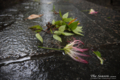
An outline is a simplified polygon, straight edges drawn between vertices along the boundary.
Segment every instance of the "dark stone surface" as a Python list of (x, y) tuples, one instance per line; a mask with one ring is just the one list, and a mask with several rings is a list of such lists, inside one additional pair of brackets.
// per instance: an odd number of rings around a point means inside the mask
[(14, 5), (19, 4), (22, 2), (26, 1), (28, 0), (11, 0), (13, 1), (9, 0), (0, 0), (0, 10), (4, 10), (6, 8), (10, 7)]
[[(120, 61), (120, 27), (120, 14), (118, 11), (98, 5), (84, 0), (33, 0), (29, 0), (29, 1), (22, 3), (16, 5), (5, 9), (0, 13), (0, 80), (92, 80), (92, 75), (103, 75), (114, 76), (116, 80), (120, 79), (119, 77), (120, 73), (119, 65)], [(85, 45), (83, 47), (91, 49), (99, 50), (104, 60), (104, 64), (102, 66), (100, 63), (97, 57), (93, 54), (91, 50), (85, 53), (92, 56), (88, 58), (84, 58), (90, 63), (86, 64), (80, 63), (73, 60), (67, 55), (63, 55), (62, 52), (55, 51), (51, 50), (46, 50), (38, 48), (37, 46), (41, 45), (41, 46), (54, 48), (59, 46), (56, 46), (58, 42), (52, 38), (52, 35), (44, 33), (45, 32), (40, 33), (42, 36), (44, 40), (43, 45), (35, 38), (35, 33), (28, 28), (34, 25), (38, 25), (45, 26), (47, 22), (52, 22), (53, 19), (58, 20), (60, 19), (59, 15), (52, 12), (51, 11), (53, 7), (54, 4), (57, 11), (61, 10), (62, 14), (68, 12), (69, 12), (70, 16), (68, 17), (72, 17), (77, 18), (77, 19), (81, 24), (79, 25), (83, 26), (84, 35), (83, 37), (79, 36), (72, 36), (83, 41)], [(32, 14), (45, 14), (41, 17), (33, 20), (24, 20), (30, 15)], [(83, 11), (91, 9), (92, 8), (99, 12), (99, 13), (95, 15), (91, 15), (90, 16), (89, 11)], [(9, 64), (5, 65), (2, 63), (10, 61), (14, 61)], [(73, 39), (70, 37), (63, 37), (63, 38), (68, 40)], [(64, 40), (62, 44), (66, 44)], [(103, 80), (108, 80), (103, 78), (102, 79), (98, 79), (100, 80), (105, 79)], [(42, 28), (46, 29), (46, 26)], [(16, 61), (20, 59), (20, 62)], [(51, 4), (47, 3), (51, 2)], [(110, 76), (109, 79), (111, 79)], [(22, 59), (24, 58), (25, 60)]]
[(98, 0), (100, 1), (96, 0), (86, 0), (88, 1), (102, 6), (108, 7), (120, 12), (120, 0)]

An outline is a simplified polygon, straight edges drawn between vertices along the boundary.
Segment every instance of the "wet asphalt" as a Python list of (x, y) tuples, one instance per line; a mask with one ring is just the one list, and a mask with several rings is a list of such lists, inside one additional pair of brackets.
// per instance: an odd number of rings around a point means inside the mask
[[(11, 6), (7, 7), (0, 12), (0, 80), (95, 80), (93, 79), (100, 80), (116, 80), (120, 79), (119, 77), (120, 73), (119, 66), (120, 68), (119, 62), (120, 64), (120, 12), (112, 8), (100, 5), (84, 0), (30, 0), (18, 3)], [(51, 34), (47, 34), (44, 32), (40, 33), (44, 40), (43, 44), (38, 41), (35, 36), (35, 32), (34, 32), (28, 28), (35, 25), (40, 25), (45, 29), (47, 28), (45, 27), (48, 22), (52, 22), (53, 19), (58, 20), (60, 19), (59, 14), (55, 14), (51, 11), (53, 7), (53, 5), (55, 6), (55, 10), (57, 11), (61, 10), (62, 14), (69, 12), (69, 17), (78, 18), (76, 19), (80, 22), (80, 26), (83, 26), (83, 32), (84, 36), (80, 36), (74, 35), (75, 36), (69, 37), (63, 37), (63, 41), (64, 42), (60, 43), (63, 47), (65, 45), (67, 40), (71, 40), (74, 37), (83, 41), (84, 43), (84, 48), (89, 48), (90, 50), (85, 53), (89, 55), (92, 56), (88, 58), (84, 58), (90, 63), (86, 64), (80, 63), (73, 60), (67, 55), (63, 55), (63, 52), (51, 50), (47, 50), (38, 48), (38, 46), (41, 46), (53, 48), (58, 48), (58, 46), (59, 42), (53, 39)], [(92, 49), (97, 50), (101, 52), (102, 58), (104, 59), (104, 63), (102, 66), (99, 61), (99, 60), (94, 54), (91, 50)], [(32, 14), (43, 14), (43, 16), (39, 18), (31, 20), (26, 20), (27, 17)], [(92, 15), (88, 14), (91, 8), (95, 9), (94, 10), (98, 11), (98, 14)]]

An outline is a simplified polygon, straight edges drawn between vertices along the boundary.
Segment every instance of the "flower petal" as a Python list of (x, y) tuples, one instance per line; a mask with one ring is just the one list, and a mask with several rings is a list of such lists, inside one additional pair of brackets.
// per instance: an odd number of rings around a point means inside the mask
[(90, 14), (96, 14), (99, 13), (94, 10), (94, 9), (90, 9), (89, 15)]
[(89, 63), (87, 61), (77, 56), (71, 56), (73, 59), (79, 62), (85, 63)]
[(74, 45), (78, 45), (75, 47), (78, 47), (82, 44), (80, 44), (81, 42), (84, 46), (84, 43), (82, 41), (78, 40), (74, 40), (74, 41), (69, 44), (72, 44), (74, 47)]
[(83, 52), (89, 50), (87, 49), (82, 49), (75, 47), (73, 47), (73, 50)]
[(89, 63), (87, 61), (81, 58), (75, 54), (71, 52), (67, 54), (69, 55), (69, 56), (76, 61), (84, 63)]
[(76, 53), (76, 54), (81, 56), (90, 57), (89, 55), (84, 54), (80, 53)]
[(71, 53), (81, 56), (90, 57), (90, 56), (85, 54), (79, 53), (73, 50), (72, 52), (71, 50)]
[[(80, 53), (79, 52), (84, 52), (84, 51), (87, 51), (88, 49), (80, 49), (80, 48), (78, 48), (81, 42), (83, 44), (83, 42), (79, 40), (75, 40), (74, 41), (66, 45), (64, 48), (65, 53), (68, 54), (70, 57), (73, 58), (75, 61), (82, 62), (82, 63), (89, 63), (85, 60), (79, 57), (79, 56), (87, 56), (88, 57), (88, 55)], [(78, 51), (80, 51), (78, 52)], [(75, 46), (75, 47), (74, 46)], [(76, 47), (77, 46), (77, 47)]]

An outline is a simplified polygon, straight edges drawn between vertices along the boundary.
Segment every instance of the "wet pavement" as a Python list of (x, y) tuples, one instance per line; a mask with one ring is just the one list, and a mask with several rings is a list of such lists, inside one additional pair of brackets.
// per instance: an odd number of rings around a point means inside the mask
[[(94, 76), (98, 76), (96, 80), (100, 78), (105, 80), (109, 80), (113, 79), (115, 80), (119, 79), (120, 71), (119, 69), (120, 65), (119, 66), (120, 60), (119, 62), (120, 54), (120, 13), (117, 11), (113, 9), (103, 6), (98, 5), (87, 1), (85, 0), (53, 0), (30, 0), (25, 2), (24, 2), (10, 7), (5, 9), (0, 12), (0, 80), (93, 80)], [(84, 36), (72, 36), (83, 41), (85, 45), (83, 47), (91, 49), (99, 50), (104, 60), (104, 64), (102, 66), (100, 63), (97, 57), (90, 51), (89, 51), (85, 53), (91, 56), (90, 58), (84, 58), (90, 63), (86, 64), (80, 63), (73, 60), (67, 55), (63, 55), (63, 53), (58, 51), (48, 50), (38, 48), (38, 46), (42, 46), (46, 47), (57, 48), (58, 41), (57, 41), (53, 39), (51, 34), (47, 34), (44, 32), (40, 33), (42, 36), (44, 40), (43, 44), (42, 44), (37, 40), (35, 36), (35, 32), (34, 32), (28, 28), (35, 25), (41, 25), (45, 30), (46, 28), (47, 27), (43, 27), (49, 22), (52, 22), (53, 19), (58, 20), (60, 19), (59, 15), (52, 12), (53, 4), (55, 7), (56, 11), (57, 11), (61, 10), (62, 14), (69, 12), (71, 18), (72, 17), (77, 18), (77, 19), (83, 27)], [(32, 14), (43, 14), (43, 16), (39, 18), (31, 20), (26, 20), (27, 17)], [(92, 8), (99, 12), (98, 14), (94, 15), (90, 15), (88, 10), (90, 9)], [(63, 37), (64, 40), (69, 40), (72, 38), (70, 37)], [(104, 79), (106, 78), (105, 76), (109, 76), (108, 79)], [(65, 45), (63, 44), (67, 41), (63, 41), (62, 45)], [(103, 76), (102, 78), (100, 76)]]

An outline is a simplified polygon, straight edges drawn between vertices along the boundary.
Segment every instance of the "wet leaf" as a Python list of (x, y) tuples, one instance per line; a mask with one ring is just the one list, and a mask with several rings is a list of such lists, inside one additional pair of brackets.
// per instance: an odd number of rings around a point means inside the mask
[(68, 18), (68, 16), (69, 12), (65, 13), (62, 17), (63, 18)]
[(67, 24), (69, 25), (74, 22), (77, 18), (74, 19)]
[(52, 24), (55, 25), (55, 20), (54, 21), (53, 19)]
[(29, 28), (36, 32), (41, 32), (43, 30), (41, 26), (40, 25), (36, 25)]
[(56, 25), (56, 28), (59, 28), (59, 25)]
[(100, 64), (103, 65), (103, 61), (104, 61), (102, 58), (98, 57), (99, 61), (100, 59)]
[(55, 9), (55, 6), (53, 4), (53, 8), (52, 10), (54, 13)]
[(53, 35), (53, 38), (61, 42), (62, 42), (61, 36), (60, 38), (58, 35)]
[(36, 38), (42, 42), (43, 44), (43, 39), (39, 33), (36, 33)]
[(84, 36), (84, 35), (74, 30), (73, 32), (78, 35)]
[(59, 9), (59, 14), (62, 19), (62, 15), (60, 10)]
[(62, 32), (60, 31), (55, 31), (54, 34), (59, 35), (61, 35)]
[(32, 20), (30, 19), (33, 19), (38, 18), (44, 15), (42, 14), (39, 15), (33, 14), (31, 15), (26, 19)]
[(52, 29), (50, 29), (50, 32), (53, 33)]
[(77, 28), (73, 30), (74, 33), (80, 35), (84, 36), (83, 35), (82, 33), (81, 35), (82, 30), (82, 26), (77, 26)]
[(65, 30), (66, 26), (67, 25), (63, 25), (59, 27), (59, 31), (63, 32)]
[(75, 35), (73, 33), (63, 32), (62, 35), (68, 36)]
[(77, 26), (77, 28), (72, 31), (82, 32), (82, 26)]
[(58, 25), (62, 25), (62, 20), (58, 20), (60, 21), (56, 21), (55, 24)]
[(94, 53), (99, 57), (101, 57), (101, 53), (98, 51), (93, 51), (93, 53)]
[(68, 22), (72, 21), (74, 19), (72, 18), (63, 18), (63, 21)]
[(39, 25), (35, 25), (35, 26), (30, 27), (30, 29), (41, 29), (43, 28)]
[(67, 26), (69, 26), (69, 27), (72, 31), (77, 28), (78, 22), (77, 20), (76, 22), (74, 22)]
[(101, 64), (103, 64), (103, 58), (102, 60), (101, 53), (98, 51), (93, 51), (93, 52), (97, 57), (100, 61)]

